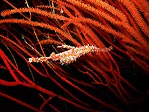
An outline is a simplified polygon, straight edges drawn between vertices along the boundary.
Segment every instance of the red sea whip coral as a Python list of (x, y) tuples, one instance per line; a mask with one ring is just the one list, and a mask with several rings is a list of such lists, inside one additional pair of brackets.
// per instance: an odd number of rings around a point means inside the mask
[[(148, 66), (149, 56), (148, 58), (149, 50), (148, 45), (149, 41), (148, 12), (148, 1), (144, 0), (117, 0), (113, 1), (109, 0), (52, 0), (42, 1), (38, 0), (34, 2), (27, 1), (23, 2), (10, 1), (4, 0), (3, 3), (0, 22), (0, 40), (1, 48), (0, 52), (1, 62), (0, 66), (1, 70), (0, 85), (2, 87), (0, 95), (4, 100), (9, 99), (21, 105), (23, 109), (30, 109), (36, 111), (94, 111), (122, 111), (125, 109), (134, 111), (135, 104), (141, 106), (141, 103), (145, 101), (147, 94), (148, 87), (146, 86), (148, 81), (149, 65)], [(114, 49), (109, 52), (93, 52), (88, 49), (92, 45), (103, 49), (111, 45)], [(44, 63), (28, 63), (28, 57), (31, 61), (45, 61)], [(47, 62), (47, 58), (51, 53), (51, 58)], [(84, 51), (78, 49), (84, 47)], [(59, 60), (61, 64), (60, 64), (55, 60)], [(5, 108), (4, 104), (1, 108)], [(20, 108), (18, 105), (16, 109)], [(61, 48), (57, 48), (58, 45)]]

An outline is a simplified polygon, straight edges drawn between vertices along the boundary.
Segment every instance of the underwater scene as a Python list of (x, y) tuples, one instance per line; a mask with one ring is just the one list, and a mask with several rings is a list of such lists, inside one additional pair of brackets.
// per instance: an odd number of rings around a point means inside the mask
[(149, 112), (149, 0), (2, 0), (0, 4), (0, 112)]

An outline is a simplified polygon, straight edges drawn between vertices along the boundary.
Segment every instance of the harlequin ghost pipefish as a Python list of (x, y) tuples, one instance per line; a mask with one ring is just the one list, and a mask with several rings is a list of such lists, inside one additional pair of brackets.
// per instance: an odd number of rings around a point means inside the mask
[(69, 50), (56, 54), (53, 51), (49, 57), (38, 57), (40, 58), (36, 57), (38, 58), (31, 57), (33, 58), (29, 58), (29, 62), (45, 62), (49, 60), (58, 61), (59, 59), (60, 63), (60, 64), (64, 65), (65, 63), (65, 65), (75, 62), (78, 57), (79, 59), (79, 57), (88, 53), (95, 52), (108, 52), (112, 50), (114, 48), (111, 46), (108, 48), (99, 48), (93, 45), (89, 46), (91, 45), (85, 45), (80, 47), (76, 47), (67, 45), (60, 45), (62, 46), (57, 46), (57, 48), (65, 48)]

